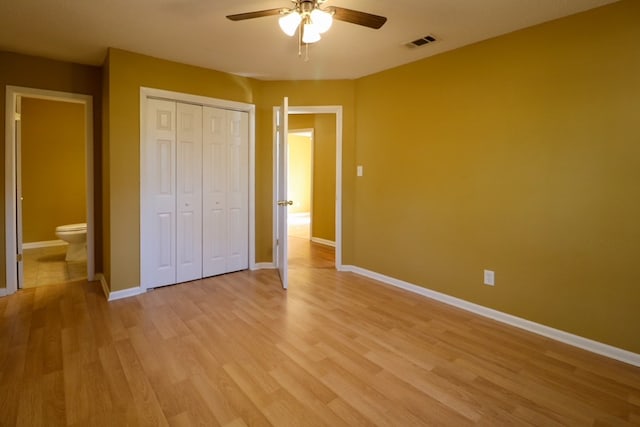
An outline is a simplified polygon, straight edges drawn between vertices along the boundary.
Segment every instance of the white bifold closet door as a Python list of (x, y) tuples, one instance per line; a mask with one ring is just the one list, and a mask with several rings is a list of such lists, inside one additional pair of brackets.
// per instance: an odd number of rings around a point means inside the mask
[[(203, 276), (207, 277), (248, 268), (248, 113), (213, 108), (204, 106), (203, 155), (205, 166), (203, 170), (203, 192), (204, 216), (203, 233), (205, 237), (203, 244)], [(208, 236), (217, 236), (209, 240)]]
[(143, 286), (149, 288), (188, 281), (248, 268), (248, 114), (209, 107), (148, 98), (146, 118), (146, 136), (142, 152), (141, 277)]
[(176, 197), (176, 282), (178, 283), (202, 278), (202, 243), (203, 239), (202, 208), (202, 172), (203, 168), (202, 155), (202, 107), (190, 104), (177, 103), (176, 125), (177, 129)]

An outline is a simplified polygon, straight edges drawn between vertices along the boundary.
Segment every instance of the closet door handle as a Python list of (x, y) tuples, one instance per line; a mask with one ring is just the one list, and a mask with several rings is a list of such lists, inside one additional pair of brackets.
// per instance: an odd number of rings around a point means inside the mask
[(277, 202), (278, 206), (282, 206), (293, 205), (293, 201), (289, 200), (280, 200), (278, 201)]

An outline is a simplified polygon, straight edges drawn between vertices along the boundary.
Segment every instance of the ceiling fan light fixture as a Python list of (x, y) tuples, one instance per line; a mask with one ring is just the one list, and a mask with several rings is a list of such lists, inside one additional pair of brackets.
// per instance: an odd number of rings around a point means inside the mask
[(320, 40), (321, 38), (320, 34), (316, 25), (311, 22), (306, 22), (303, 27), (302, 42), (306, 44), (311, 44), (316, 42)]
[(279, 25), (281, 29), (287, 36), (292, 37), (297, 33), (298, 49), (298, 55), (302, 56), (303, 46), (306, 51), (305, 60), (308, 60), (309, 45), (321, 41), (321, 36), (331, 28), (334, 19), (374, 29), (380, 29), (388, 19), (386, 17), (340, 7), (330, 7), (325, 11), (321, 6), (328, 0), (290, 0), (293, 5), (288, 8), (275, 8), (250, 12), (227, 15), (227, 18), (233, 21), (240, 21), (268, 16), (279, 15)]
[(310, 15), (311, 20), (317, 29), (318, 33), (322, 34), (329, 30), (332, 24), (333, 20), (332, 14), (328, 12), (322, 10), (318, 8), (314, 8)]
[(294, 35), (303, 17), (296, 11), (294, 10), (284, 15), (279, 18), (279, 23), (280, 27), (284, 33), (290, 37)]

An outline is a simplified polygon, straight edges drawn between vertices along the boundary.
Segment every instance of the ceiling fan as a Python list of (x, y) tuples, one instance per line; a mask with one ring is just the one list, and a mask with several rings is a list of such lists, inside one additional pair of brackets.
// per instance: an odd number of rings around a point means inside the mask
[(238, 21), (268, 16), (280, 15), (279, 24), (283, 32), (289, 36), (293, 36), (299, 28), (299, 56), (302, 52), (301, 48), (303, 44), (307, 46), (320, 40), (320, 34), (325, 33), (331, 26), (334, 19), (375, 29), (381, 28), (388, 19), (385, 17), (364, 12), (333, 6), (322, 8), (326, 0), (290, 0), (293, 4), (292, 8), (278, 8), (230, 15), (226, 17), (233, 21)]

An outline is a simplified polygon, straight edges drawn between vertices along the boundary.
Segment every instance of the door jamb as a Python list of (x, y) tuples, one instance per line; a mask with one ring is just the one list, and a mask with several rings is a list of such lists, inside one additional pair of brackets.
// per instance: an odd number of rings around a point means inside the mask
[(7, 85), (6, 90), (5, 119), (5, 260), (6, 294), (11, 294), (17, 291), (17, 239), (16, 172), (16, 161), (15, 114), (18, 97), (34, 98), (65, 102), (79, 103), (84, 105), (85, 140), (86, 211), (87, 231), (87, 280), (92, 282), (95, 278), (94, 221), (94, 175), (93, 164), (94, 160), (93, 151), (93, 97), (89, 95)]
[[(339, 105), (329, 105), (327, 106), (289, 106), (288, 110), (289, 114), (335, 114), (336, 120), (336, 178), (335, 211), (335, 269), (342, 272), (342, 162), (342, 147), (343, 125), (343, 107)], [(278, 113), (279, 107), (273, 107), (273, 195), (277, 194), (277, 158), (276, 117)], [(274, 257), (273, 264), (275, 265), (275, 256), (277, 248), (277, 216), (276, 205), (274, 202), (273, 207), (272, 253)]]

